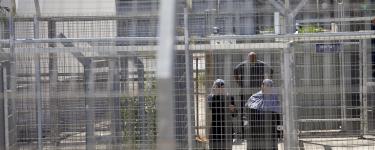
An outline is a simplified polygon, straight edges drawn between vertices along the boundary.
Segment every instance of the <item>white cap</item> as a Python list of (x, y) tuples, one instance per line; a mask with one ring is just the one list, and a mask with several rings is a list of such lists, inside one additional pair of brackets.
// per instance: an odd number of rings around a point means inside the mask
[(273, 85), (273, 81), (270, 79), (264, 79), (262, 83), (264, 83), (262, 84), (268, 87), (272, 87)]
[(216, 79), (214, 82), (215, 85), (221, 84), (219, 85), (224, 85), (224, 80), (222, 79)]

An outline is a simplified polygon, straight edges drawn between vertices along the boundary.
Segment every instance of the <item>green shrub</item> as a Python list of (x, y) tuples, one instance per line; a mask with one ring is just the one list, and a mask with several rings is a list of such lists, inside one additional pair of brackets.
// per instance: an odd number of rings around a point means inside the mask
[(323, 32), (324, 30), (323, 28), (316, 25), (305, 25), (307, 26), (302, 26), (298, 29), (298, 33), (312, 33)]

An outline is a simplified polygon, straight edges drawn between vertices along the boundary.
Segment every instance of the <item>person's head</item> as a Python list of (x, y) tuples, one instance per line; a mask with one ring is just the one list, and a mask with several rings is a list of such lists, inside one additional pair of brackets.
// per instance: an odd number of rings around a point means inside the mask
[(212, 86), (213, 92), (212, 90), (213, 94), (224, 94), (224, 84), (225, 86), (224, 80), (220, 79), (216, 79), (213, 84), (213, 88)]
[(256, 62), (256, 53), (255, 52), (251, 52), (249, 53), (248, 54), (248, 61), (252, 63)]
[(272, 92), (273, 82), (271, 79), (264, 79), (261, 86), (261, 89), (263, 93), (271, 93)]

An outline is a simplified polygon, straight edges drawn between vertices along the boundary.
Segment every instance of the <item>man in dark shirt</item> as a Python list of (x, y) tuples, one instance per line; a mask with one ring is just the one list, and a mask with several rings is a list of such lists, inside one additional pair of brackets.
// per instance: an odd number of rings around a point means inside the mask
[[(262, 84), (263, 79), (272, 77), (273, 71), (263, 62), (259, 60), (257, 60), (256, 53), (251, 51), (248, 55), (247, 60), (244, 61), (237, 65), (234, 70), (234, 77), (236, 82), (240, 88), (241, 89), (240, 93), (241, 107), (240, 111), (241, 115), (240, 114), (241, 120), (241, 131), (239, 131), (243, 134), (244, 132), (244, 113), (243, 109), (246, 101), (251, 95), (257, 92)], [(244, 139), (243, 135), (242, 134), (242, 139)]]

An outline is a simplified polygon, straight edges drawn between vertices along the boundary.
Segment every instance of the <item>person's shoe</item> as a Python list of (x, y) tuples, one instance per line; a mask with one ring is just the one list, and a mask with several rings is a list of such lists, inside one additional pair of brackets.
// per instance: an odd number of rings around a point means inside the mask
[(233, 139), (233, 143), (234, 145), (238, 145), (240, 140), (238, 139)]
[(249, 121), (245, 120), (244, 119), (243, 124), (244, 126), (248, 126), (249, 125)]
[(233, 139), (233, 144), (236, 145), (240, 145), (244, 143), (245, 141), (242, 139)]

